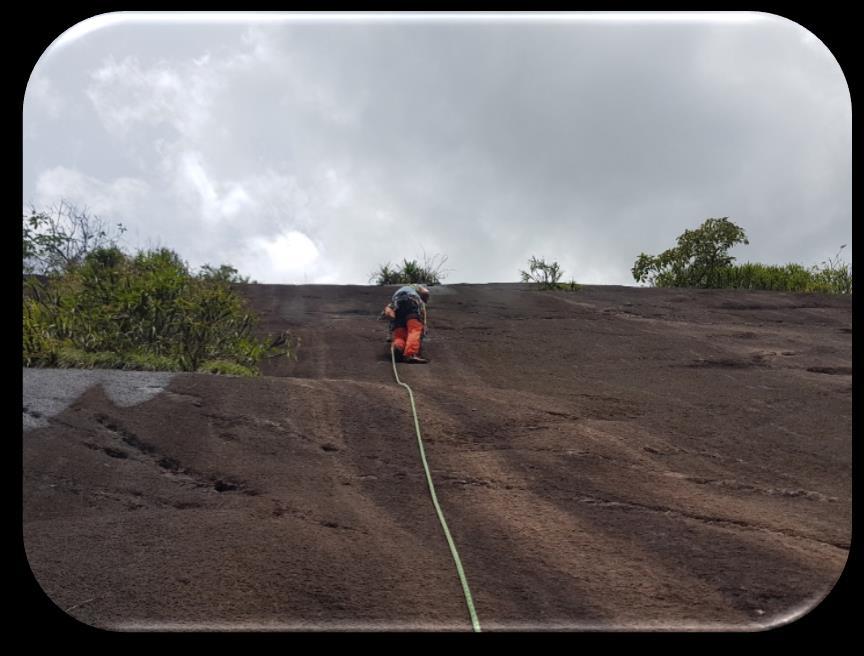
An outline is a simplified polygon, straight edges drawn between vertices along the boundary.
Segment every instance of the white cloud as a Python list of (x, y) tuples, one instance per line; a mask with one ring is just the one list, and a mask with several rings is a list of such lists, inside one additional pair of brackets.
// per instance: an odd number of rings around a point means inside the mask
[[(180, 251), (190, 262), (231, 263), (258, 280), (365, 283), (375, 266), (437, 253), (449, 255), (450, 281), (515, 280), (531, 254), (555, 259), (580, 282), (630, 282), (629, 268), (640, 251), (657, 252), (709, 216), (731, 216), (753, 237), (744, 258), (786, 257), (808, 262), (851, 234), (851, 109), (847, 88), (832, 59), (801, 28), (767, 15), (748, 13), (744, 22), (705, 20), (636, 22), (571, 20), (444, 21), (282, 20), (214, 26), (188, 19), (167, 29), (155, 24), (99, 30), (43, 57), (29, 90), (25, 115), (25, 193), (53, 204), (57, 193), (134, 217), (142, 234)], [(77, 109), (73, 141), (49, 115), (66, 115)]]
[(64, 167), (57, 167), (44, 171), (37, 180), (35, 206), (40, 209), (52, 206), (61, 200), (65, 201), (82, 209), (86, 208), (93, 214), (109, 218), (113, 222), (124, 222), (129, 217), (137, 214), (138, 209), (150, 199), (151, 187), (146, 181), (134, 178), (119, 178), (109, 181), (104, 181)]
[(50, 78), (36, 76), (29, 81), (25, 95), (25, 103), (29, 108), (35, 108), (44, 112), (49, 117), (53, 119), (61, 117), (67, 104), (66, 100), (58, 90)]
[(211, 179), (197, 154), (188, 152), (181, 157), (175, 180), (175, 187), (179, 196), (185, 196), (189, 204), (195, 207), (198, 216), (203, 223), (212, 225), (237, 216), (245, 210), (253, 210), (256, 204), (245, 190), (242, 184), (234, 182), (216, 182)]
[(208, 70), (191, 62), (175, 68), (164, 62), (150, 67), (143, 67), (136, 57), (126, 57), (119, 61), (110, 58), (93, 73), (86, 94), (106, 129), (113, 135), (122, 138), (140, 127), (166, 125), (173, 128), (179, 135), (189, 138), (199, 138), (206, 134), (211, 116), (212, 97), (219, 84), (217, 78)]
[(333, 272), (322, 259), (319, 249), (313, 241), (304, 233), (290, 229), (271, 238), (255, 237), (246, 240), (245, 254), (238, 262), (238, 268), (245, 274), (256, 280), (265, 280), (282, 283), (321, 283), (333, 278)]

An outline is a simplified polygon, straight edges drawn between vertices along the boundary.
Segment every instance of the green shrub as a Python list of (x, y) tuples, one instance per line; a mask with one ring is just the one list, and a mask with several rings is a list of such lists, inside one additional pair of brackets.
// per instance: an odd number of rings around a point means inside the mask
[(55, 335), (55, 331), (51, 323), (51, 312), (35, 299), (31, 297), (25, 297), (23, 304), (23, 330), (22, 341), (24, 366), (40, 366), (49, 367), (54, 366), (61, 343)]
[(847, 246), (844, 244), (840, 246), (835, 257), (822, 262), (821, 267), (817, 266), (813, 268), (814, 277), (834, 293), (841, 294), (852, 294), (853, 276), (852, 265), (844, 262), (840, 259), (840, 252)]
[(544, 259), (539, 259), (533, 256), (529, 260), (529, 271), (520, 271), (522, 282), (533, 283), (539, 290), (549, 290), (578, 291), (582, 287), (572, 279), (569, 283), (559, 282), (563, 275), (563, 271), (557, 262), (546, 263)]
[(718, 277), (716, 283), (716, 287), (755, 290), (767, 290), (789, 292), (847, 294), (852, 292), (851, 267), (846, 268), (835, 265), (822, 268), (815, 266), (808, 269), (802, 265), (794, 263), (783, 265), (766, 265), (748, 262), (744, 264), (731, 266), (723, 270)]
[(719, 278), (735, 259), (727, 253), (730, 248), (739, 243), (748, 244), (745, 231), (730, 221), (727, 217), (707, 219), (698, 229), (686, 230), (677, 239), (677, 246), (667, 250), (656, 257), (641, 253), (630, 271), (637, 282), (646, 282), (659, 287), (693, 287), (702, 288), (718, 286)]
[(380, 285), (403, 284), (423, 284), (429, 286), (439, 285), (445, 276), (443, 266), (447, 259), (446, 256), (435, 255), (430, 258), (424, 255), (424, 261), (422, 265), (415, 260), (404, 259), (401, 267), (392, 269), (390, 263), (380, 266), (370, 277), (370, 281), (374, 280), (375, 284)]
[(224, 264), (216, 267), (206, 264), (200, 268), (199, 277), (210, 280), (232, 283), (233, 284), (254, 284), (256, 281), (250, 281), (249, 276), (241, 276), (236, 268)]
[(720, 219), (708, 219), (697, 230), (688, 230), (678, 237), (678, 246), (655, 256), (640, 254), (631, 271), (636, 282), (645, 282), (658, 287), (728, 288), (798, 292), (852, 294), (852, 267), (841, 261), (838, 254), (817, 266), (807, 268), (800, 264), (766, 265), (755, 263), (733, 264), (734, 258), (728, 255), (728, 249), (738, 243), (748, 244), (744, 230), (724, 218)]
[(122, 356), (122, 368), (127, 370), (148, 371), (182, 371), (180, 363), (176, 358), (143, 351), (133, 351), (127, 353)]
[(257, 371), (251, 368), (243, 366), (231, 361), (223, 360), (208, 360), (199, 367), (198, 372), (224, 375), (243, 376), (248, 377), (257, 375)]
[(115, 228), (108, 227), (104, 221), (62, 200), (59, 205), (46, 211), (38, 211), (32, 207), (30, 214), (22, 216), (22, 269), (25, 274), (60, 274), (72, 265), (80, 263), (86, 255), (94, 250), (116, 246), (126, 229), (122, 224), (118, 223)]
[(23, 350), (25, 366), (86, 367), (197, 371), (208, 361), (232, 362), (237, 371), (255, 371), (263, 357), (291, 356), (299, 343), (287, 333), (264, 339), (254, 337), (258, 322), (232, 287), (236, 280), (236, 270), (226, 266), (216, 269), (207, 267), (194, 276), (176, 253), (167, 249), (148, 251), (128, 256), (115, 246), (92, 250), (79, 262), (67, 264), (63, 272), (40, 279), (32, 277), (26, 280), (23, 319)]
[(59, 368), (90, 368), (113, 369), (123, 368), (123, 358), (118, 354), (110, 351), (88, 352), (71, 346), (65, 345), (58, 349), (55, 366)]

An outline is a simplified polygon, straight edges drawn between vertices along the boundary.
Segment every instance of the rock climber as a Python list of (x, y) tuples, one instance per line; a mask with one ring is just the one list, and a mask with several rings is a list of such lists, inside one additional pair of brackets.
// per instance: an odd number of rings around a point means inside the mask
[(401, 287), (393, 295), (391, 302), (386, 306), (381, 314), (381, 318), (389, 318), (393, 350), (398, 361), (409, 363), (428, 363), (427, 359), (421, 356), (422, 338), (427, 334), (427, 313), (426, 308), (430, 295), (428, 288), (420, 283)]

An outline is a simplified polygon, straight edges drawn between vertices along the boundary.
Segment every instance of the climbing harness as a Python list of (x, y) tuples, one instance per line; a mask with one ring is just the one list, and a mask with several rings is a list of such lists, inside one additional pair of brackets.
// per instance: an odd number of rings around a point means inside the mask
[(449, 530), (441, 508), (438, 502), (430, 472), (425, 455), (413, 393), (410, 387), (399, 379), (398, 373), (395, 364), (395, 352), (391, 345), (391, 359), (396, 382), (408, 390), (413, 416), (420, 454), (433, 504), (449, 546), (463, 590), (471, 619), (474, 632), (481, 632), (479, 621), (477, 617), (467, 579), (464, 573), (458, 552)]

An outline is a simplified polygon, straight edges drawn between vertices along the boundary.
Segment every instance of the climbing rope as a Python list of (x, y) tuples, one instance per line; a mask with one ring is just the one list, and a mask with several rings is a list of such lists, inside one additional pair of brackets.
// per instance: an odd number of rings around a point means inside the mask
[(391, 359), (396, 382), (408, 390), (414, 421), (420, 454), (433, 504), (449, 546), (463, 590), (471, 619), (474, 632), (481, 631), (469, 586), (461, 562), (458, 552), (449, 530), (441, 508), (438, 502), (430, 472), (425, 455), (413, 393), (410, 387), (399, 379), (398, 373), (395, 364), (395, 353), (391, 345)]

